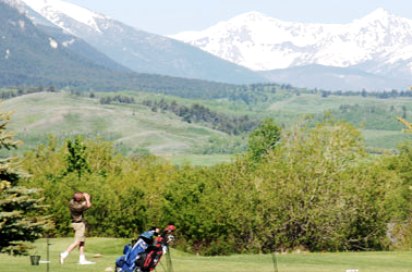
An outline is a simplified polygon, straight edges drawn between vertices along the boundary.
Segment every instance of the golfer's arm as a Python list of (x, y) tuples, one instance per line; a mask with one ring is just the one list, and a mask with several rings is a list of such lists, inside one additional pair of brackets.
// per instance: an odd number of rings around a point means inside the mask
[(86, 193), (83, 195), (85, 196), (86, 206), (88, 208), (90, 208), (92, 204), (91, 203), (90, 199), (90, 195)]

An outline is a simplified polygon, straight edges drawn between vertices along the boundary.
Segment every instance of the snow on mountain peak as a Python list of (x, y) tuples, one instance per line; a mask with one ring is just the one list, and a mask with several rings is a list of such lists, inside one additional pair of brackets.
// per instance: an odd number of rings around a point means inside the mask
[(368, 14), (360, 19), (360, 20), (369, 21), (374, 21), (381, 20), (385, 19), (389, 17), (393, 17), (394, 15), (393, 16), (390, 12), (383, 8), (377, 8), (377, 9)]
[(90, 27), (99, 32), (101, 32), (95, 20), (99, 18), (101, 19), (106, 18), (105, 16), (95, 13), (85, 8), (66, 2), (59, 0), (22, 0), (34, 10), (62, 28), (67, 30), (64, 25), (60, 20), (60, 16), (59, 15), (63, 14), (81, 23)]
[(234, 18), (230, 19), (233, 21), (252, 22), (260, 22), (270, 20), (274, 20), (274, 19), (259, 12), (255, 11), (251, 11), (251, 12), (244, 13), (234, 17)]
[(406, 59), (412, 56), (412, 51), (404, 52), (401, 57), (398, 53), (400, 48), (404, 48), (412, 43), (412, 21), (392, 14), (383, 8), (378, 8), (367, 15), (348, 24), (314, 24), (282, 21), (262, 14), (258, 12), (253, 12), (242, 14), (198, 32), (185, 32), (170, 36), (177, 39), (198, 47), (222, 58), (253, 70), (266, 70), (279, 69), (302, 65), (317, 64), (340, 67), (346, 67), (363, 63), (369, 61), (383, 61), (390, 56), (392, 60)]

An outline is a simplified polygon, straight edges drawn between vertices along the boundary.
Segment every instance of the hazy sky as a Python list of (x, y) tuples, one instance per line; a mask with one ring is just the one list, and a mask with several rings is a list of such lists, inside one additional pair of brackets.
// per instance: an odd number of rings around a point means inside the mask
[(202, 30), (220, 21), (229, 19), (239, 14), (251, 11), (257, 11), (278, 19), (288, 21), (319, 23), (349, 23), (354, 20), (362, 17), (376, 9), (381, 7), (396, 15), (412, 19), (412, 0), (281, 0), (165, 0), (65, 0), (105, 15), (142, 30), (158, 34), (167, 35), (189, 30)]

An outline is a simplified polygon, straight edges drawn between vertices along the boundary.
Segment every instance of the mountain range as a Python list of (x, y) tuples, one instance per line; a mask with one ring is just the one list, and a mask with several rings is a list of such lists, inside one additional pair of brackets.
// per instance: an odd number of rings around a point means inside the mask
[[(21, 86), (48, 86), (52, 85), (58, 88), (67, 88), (73, 90), (110, 91), (127, 90), (139, 90), (177, 95), (191, 98), (200, 97), (222, 97), (227, 90), (231, 90), (237, 86), (216, 81), (208, 81), (192, 78), (181, 78), (158, 74), (140, 73), (135, 72), (112, 59), (83, 40), (56, 26), (30, 8), (22, 2), (17, 0), (0, 0), (0, 41), (0, 87)], [(41, 19), (42, 23), (38, 24)]]
[(170, 36), (195, 46), (224, 59), (251, 69), (255, 71), (262, 71), (270, 80), (281, 81), (307, 87), (323, 87), (336, 89), (345, 88), (387, 89), (394, 88), (404, 88), (411, 83), (412, 67), (412, 20), (396, 16), (380, 8), (367, 15), (348, 24), (310, 24), (282, 21), (257, 12), (251, 12), (239, 15), (227, 21), (221, 22), (202, 31), (194, 32), (184, 32)]
[[(165, 75), (176, 77), (191, 78), (230, 83), (251, 83), (265, 81), (263, 77), (247, 68), (229, 62), (197, 48), (173, 39), (149, 33), (124, 24), (118, 21), (65, 1), (57, 0), (22, 0), (30, 8), (26, 8), (28, 16), (38, 26), (44, 25), (44, 19), (55, 26), (70, 34), (83, 40), (112, 59), (135, 72)], [(40, 20), (38, 16), (32, 15), (34, 12), (43, 16)]]
[[(80, 86), (92, 80), (94, 88), (105, 86), (109, 89), (138, 87), (157, 88), (167, 90), (169, 84), (184, 86), (201, 91), (211, 89), (205, 82), (216, 82), (238, 84), (273, 82), (291, 84), (298, 87), (317, 88), (332, 90), (363, 90), (376, 91), (409, 88), (412, 74), (412, 21), (392, 14), (383, 9), (379, 9), (349, 24), (308, 24), (282, 21), (257, 12), (243, 14), (199, 32), (185, 32), (166, 37), (146, 32), (100, 14), (61, 0), (0, 0), (0, 4), (10, 6), (2, 11), (2, 36), (3, 42), (0, 46), (6, 61), (0, 62), (0, 68), (4, 73), (0, 82), (4, 83), (12, 78), (11, 83), (22, 82), (43, 83), (48, 81), (54, 83), (58, 77), (59, 85)], [(44, 68), (49, 68), (51, 72), (34, 73), (33, 70), (40, 71)], [(9, 8), (15, 9), (16, 15)]]

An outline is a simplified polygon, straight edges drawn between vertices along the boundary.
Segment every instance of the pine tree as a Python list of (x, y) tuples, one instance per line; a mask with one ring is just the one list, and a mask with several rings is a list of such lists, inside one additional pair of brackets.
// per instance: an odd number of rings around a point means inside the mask
[(43, 215), (44, 209), (42, 205), (42, 199), (38, 197), (40, 192), (38, 189), (28, 188), (19, 185), (19, 181), (28, 176), (17, 168), (19, 162), (16, 158), (6, 155), (7, 151), (18, 147), (19, 142), (14, 140), (13, 134), (5, 130), (10, 119), (10, 113), (0, 113), (0, 174), (0, 252), (7, 252), (14, 255), (26, 253), (29, 247), (26, 242), (31, 242), (40, 237), (48, 224), (47, 217)]

